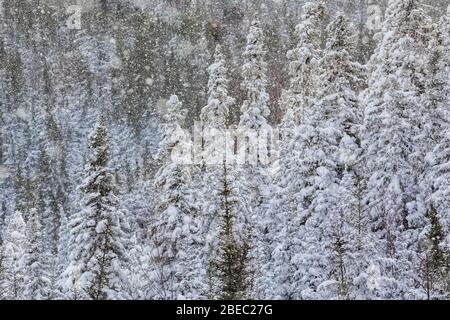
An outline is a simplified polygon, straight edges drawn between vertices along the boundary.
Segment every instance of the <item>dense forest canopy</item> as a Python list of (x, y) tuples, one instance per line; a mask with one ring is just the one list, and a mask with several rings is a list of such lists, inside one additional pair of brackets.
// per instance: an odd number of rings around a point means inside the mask
[[(448, 0), (329, 0), (323, 1), (271, 0), (0, 0), (0, 299), (425, 299), (448, 299), (450, 295), (450, 201), (449, 159), (450, 153), (450, 9)], [(204, 154), (216, 152), (217, 137), (190, 139), (199, 130), (213, 129), (220, 137), (236, 127), (236, 142), (241, 133), (246, 144), (224, 145), (235, 155), (252, 149), (248, 131), (257, 132), (259, 142), (273, 138), (277, 158), (266, 162), (260, 153), (253, 164), (234, 163), (224, 156), (211, 165)], [(200, 153), (199, 161), (188, 164), (173, 162), (173, 153), (180, 148)]]

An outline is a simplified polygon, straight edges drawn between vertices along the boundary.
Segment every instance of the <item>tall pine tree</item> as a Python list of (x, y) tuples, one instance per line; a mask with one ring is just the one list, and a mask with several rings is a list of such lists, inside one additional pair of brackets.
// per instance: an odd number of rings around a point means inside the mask
[(273, 213), (270, 209), (271, 201), (270, 197), (273, 191), (271, 178), (269, 171), (271, 164), (271, 142), (272, 131), (267, 120), (270, 114), (269, 105), (269, 96), (267, 92), (267, 64), (265, 60), (265, 54), (264, 35), (259, 20), (255, 19), (251, 24), (243, 57), (244, 61), (243, 74), (244, 79), (242, 85), (246, 92), (246, 99), (242, 105), (238, 137), (238, 165), (241, 165), (243, 170), (242, 183), (247, 185), (250, 193), (252, 210), (255, 215), (247, 220), (251, 221), (253, 245), (253, 249), (250, 254), (253, 258), (255, 273), (254, 278), (254, 297), (265, 297), (265, 292), (270, 290), (268, 285), (269, 281), (266, 277), (266, 270), (270, 259), (272, 239), (272, 233), (275, 227)]
[(320, 161), (324, 154), (318, 145), (317, 129), (313, 125), (314, 114), (318, 114), (320, 110), (316, 109), (317, 99), (319, 62), (321, 55), (322, 34), (321, 30), (326, 14), (327, 9), (322, 2), (316, 3), (309, 2), (303, 8), (302, 22), (296, 27), (299, 40), (298, 47), (288, 53), (288, 57), (291, 61), (289, 65), (289, 70), (291, 77), (291, 85), (285, 96), (284, 101), (287, 110), (283, 125), (280, 179), (278, 189), (281, 194), (277, 208), (278, 213), (282, 222), (277, 232), (278, 246), (274, 248), (274, 252), (271, 267), (274, 280), (274, 292), (276, 298), (287, 299), (301, 299), (303, 273), (299, 265), (299, 254), (305, 250), (302, 246), (301, 240), (304, 230), (304, 225), (310, 215), (309, 208), (315, 191), (318, 187), (315, 179), (316, 169), (321, 166)]
[(25, 236), (26, 226), (21, 213), (22, 212), (16, 211), (16, 212), (6, 217), (5, 224), (2, 237), (3, 241), (2, 246), (2, 272), (0, 286), (0, 298), (7, 300), (19, 300), (26, 299), (24, 292), (25, 287), (24, 278), (26, 274), (24, 259), (26, 247), (26, 234)]
[[(346, 17), (338, 15), (327, 28), (328, 38), (323, 57), (320, 61), (320, 70), (318, 96), (318, 103), (313, 117), (307, 119), (312, 130), (307, 136), (317, 142), (312, 146), (302, 141), (303, 135), (297, 137), (305, 146), (302, 161), (311, 175), (305, 177), (312, 182), (312, 192), (309, 199), (310, 203), (305, 205), (309, 215), (305, 225), (305, 234), (302, 240), (306, 249), (300, 265), (303, 272), (304, 298), (334, 298), (347, 299), (357, 296), (354, 279), (364, 272), (368, 265), (361, 253), (364, 248), (358, 247), (358, 236), (363, 237), (366, 244), (368, 240), (367, 235), (358, 235), (359, 232), (367, 232), (367, 230), (358, 230), (358, 225), (363, 223), (365, 211), (360, 207), (363, 201), (357, 192), (361, 187), (360, 156), (361, 152), (360, 139), (360, 128), (362, 117), (358, 92), (364, 86), (365, 70), (353, 57), (355, 50), (354, 27)], [(358, 262), (354, 257), (359, 253)]]
[(167, 299), (191, 299), (204, 297), (206, 293), (205, 283), (201, 280), (206, 278), (205, 272), (201, 276), (202, 268), (201, 257), (202, 243), (199, 231), (198, 219), (192, 192), (192, 164), (187, 163), (179, 163), (174, 157), (176, 152), (185, 154), (190, 160), (191, 144), (190, 138), (186, 136), (181, 127), (185, 119), (186, 112), (177, 96), (172, 95), (167, 103), (167, 109), (162, 126), (163, 138), (159, 146), (158, 160), (162, 161), (162, 165), (155, 177), (155, 190), (159, 195), (157, 200), (156, 215), (150, 231), (152, 237), (156, 278), (155, 283), (158, 288), (156, 297)]
[(428, 21), (423, 12), (418, 6), (417, 0), (390, 1), (382, 31), (378, 35), (379, 43), (369, 64), (369, 87), (366, 93), (363, 145), (365, 151), (364, 160), (367, 165), (368, 189), (369, 204), (373, 230), (379, 239), (379, 264), (384, 280), (378, 293), (382, 298), (405, 298), (411, 295), (410, 289), (415, 286), (417, 276), (413, 264), (417, 258), (418, 228), (423, 228), (425, 212), (418, 207), (418, 173), (423, 165), (415, 138), (420, 130), (420, 103), (424, 85), (424, 71), (423, 58)]
[(55, 293), (50, 291), (53, 289), (51, 285), (51, 274), (50, 270), (52, 258), (46, 249), (45, 236), (44, 230), (41, 222), (42, 218), (38, 211), (36, 209), (32, 209), (26, 225), (26, 252), (24, 256), (24, 263), (26, 270), (24, 292), (26, 299), (33, 300), (45, 300), (51, 298)]
[(122, 212), (118, 206), (118, 199), (115, 194), (115, 186), (114, 177), (111, 170), (108, 166), (108, 162), (110, 155), (105, 119), (102, 117), (89, 138), (89, 157), (85, 168), (84, 179), (79, 188), (82, 195), (82, 209), (70, 217), (69, 264), (65, 271), (65, 286), (68, 298), (77, 299), (118, 299), (125, 298), (123, 286), (126, 282), (124, 268), (127, 258), (125, 250), (128, 240), (126, 221)]

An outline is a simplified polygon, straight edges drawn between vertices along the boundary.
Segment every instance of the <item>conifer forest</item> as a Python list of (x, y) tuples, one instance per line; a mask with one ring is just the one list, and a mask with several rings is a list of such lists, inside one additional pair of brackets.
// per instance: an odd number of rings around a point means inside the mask
[(450, 300), (450, 0), (0, 0), (0, 300)]

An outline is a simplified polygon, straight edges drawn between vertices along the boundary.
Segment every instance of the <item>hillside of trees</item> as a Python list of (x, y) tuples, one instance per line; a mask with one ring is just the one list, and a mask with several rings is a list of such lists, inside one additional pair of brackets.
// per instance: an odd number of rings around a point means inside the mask
[(450, 300), (450, 7), (447, 0), (344, 1), (256, 0), (39, 0), (0, 0), (0, 300), (147, 300), (206, 299), (343, 300)]

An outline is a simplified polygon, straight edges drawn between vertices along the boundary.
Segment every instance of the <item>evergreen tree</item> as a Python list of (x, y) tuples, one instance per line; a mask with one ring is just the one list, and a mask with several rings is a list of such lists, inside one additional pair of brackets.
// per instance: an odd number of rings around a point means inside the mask
[(159, 292), (156, 297), (167, 299), (189, 299), (198, 298), (204, 295), (206, 291), (201, 279), (205, 277), (198, 273), (202, 271), (201, 256), (201, 243), (196, 210), (190, 189), (192, 165), (188, 163), (179, 163), (173, 158), (178, 148), (187, 150), (186, 156), (190, 157), (191, 147), (190, 139), (183, 132), (181, 125), (185, 119), (186, 113), (177, 96), (173, 95), (167, 103), (167, 110), (162, 128), (163, 134), (158, 157), (163, 163), (155, 178), (155, 189), (160, 194), (157, 201), (155, 221), (151, 228), (151, 236), (154, 247), (154, 256), (157, 278), (155, 282), (158, 286)]
[(220, 203), (219, 198), (220, 187), (219, 180), (221, 169), (220, 165), (225, 157), (226, 147), (226, 140), (227, 118), (229, 113), (229, 109), (235, 100), (229, 96), (228, 89), (228, 70), (225, 65), (225, 59), (220, 45), (217, 45), (214, 56), (214, 61), (208, 69), (209, 76), (208, 85), (208, 104), (201, 110), (202, 133), (201, 150), (195, 150), (201, 152), (201, 176), (197, 180), (200, 184), (197, 198), (200, 202), (201, 208), (201, 214), (200, 216), (202, 237), (205, 241), (204, 256), (203, 260), (204, 268), (207, 268), (212, 255), (217, 250), (217, 242), (219, 231), (219, 220), (217, 214)]
[(450, 56), (450, 43), (448, 17), (444, 17), (437, 23), (432, 25), (432, 32), (430, 32), (426, 56), (424, 60), (425, 68), (424, 91), (421, 98), (420, 120), (418, 131), (415, 140), (419, 147), (418, 155), (420, 155), (422, 167), (418, 170), (420, 191), (418, 198), (418, 209), (422, 212), (428, 212), (431, 204), (440, 212), (445, 211), (446, 202), (445, 191), (447, 189), (445, 179), (446, 148), (448, 138), (447, 137), (450, 115), (447, 110), (447, 107), (450, 102), (449, 98), (450, 90), (450, 80), (448, 76), (449, 69), (448, 60)]
[(380, 241), (378, 247), (383, 249), (379, 254), (382, 258), (380, 267), (385, 281), (379, 293), (383, 298), (407, 298), (409, 289), (414, 287), (417, 276), (414, 271), (413, 264), (417, 250), (417, 228), (423, 227), (425, 221), (424, 214), (417, 205), (418, 185), (418, 172), (422, 166), (415, 137), (420, 130), (418, 126), (421, 96), (423, 92), (423, 58), (428, 21), (415, 0), (390, 1), (382, 31), (378, 34), (379, 44), (369, 64), (369, 88), (366, 94), (366, 108), (365, 112), (363, 145), (368, 172), (368, 189), (369, 203), (372, 226)]
[[(64, 199), (66, 196), (63, 191), (58, 190), (59, 181), (64, 178), (52, 168), (57, 165), (52, 162), (47, 152), (41, 147), (38, 154), (38, 167), (36, 177), (34, 183), (37, 189), (38, 204), (36, 209), (40, 212), (39, 214), (42, 218), (40, 222), (42, 224), (44, 235), (46, 238), (44, 241), (49, 244), (48, 249), (49, 253), (54, 254), (57, 252), (58, 241), (61, 209), (64, 203)], [(62, 192), (65, 195), (61, 195)]]
[[(299, 39), (298, 47), (288, 53), (288, 57), (292, 60), (289, 66), (291, 78), (291, 86), (286, 98), (288, 109), (282, 131), (290, 135), (282, 136), (283, 140), (281, 154), (281, 178), (278, 189), (282, 194), (278, 208), (283, 220), (282, 228), (278, 230), (280, 242), (274, 253), (273, 272), (276, 285), (276, 298), (289, 299), (300, 299), (302, 290), (304, 270), (300, 270), (299, 259), (299, 254), (305, 251), (300, 240), (303, 236), (304, 226), (311, 213), (309, 208), (315, 196), (314, 192), (322, 187), (316, 184), (316, 174), (319, 168), (328, 164), (334, 165), (329, 162), (325, 164), (324, 154), (333, 154), (333, 150), (325, 150), (319, 145), (321, 137), (317, 135), (321, 133), (327, 134), (325, 130), (321, 128), (320, 109), (316, 107), (317, 103), (318, 65), (321, 54), (321, 26), (325, 18), (326, 8), (323, 3), (307, 3), (304, 7), (304, 12), (301, 23), (296, 27)], [(289, 129), (286, 124), (286, 120), (298, 126)], [(285, 140), (291, 135), (291, 140)], [(321, 173), (326, 174), (324, 169)]]
[(41, 217), (36, 209), (32, 209), (26, 227), (26, 252), (24, 256), (24, 265), (26, 271), (24, 281), (24, 296), (30, 300), (45, 300), (50, 298), (54, 293), (49, 290), (51, 290), (50, 265), (51, 257), (46, 250), (44, 233), (41, 221)]
[(57, 299), (62, 299), (66, 298), (66, 278), (65, 270), (69, 265), (69, 255), (70, 251), (69, 246), (71, 235), (70, 237), (69, 218), (66, 214), (61, 214), (61, 222), (59, 232), (59, 239), (58, 243), (57, 254), (55, 258), (55, 265), (52, 271), (56, 276), (55, 282), (56, 292), (54, 293)]
[(270, 114), (269, 105), (269, 96), (266, 91), (267, 85), (267, 64), (265, 60), (264, 36), (259, 20), (254, 20), (251, 25), (244, 54), (243, 77), (242, 87), (246, 90), (247, 98), (242, 105), (238, 137), (238, 163), (243, 166), (243, 181), (248, 187), (250, 193), (252, 210), (254, 214), (254, 220), (249, 216), (253, 230), (253, 242), (251, 255), (254, 259), (254, 297), (263, 297), (268, 287), (268, 279), (265, 271), (270, 259), (271, 233), (274, 229), (272, 213), (270, 209), (271, 201), (270, 197), (273, 191), (271, 178), (269, 174), (269, 169), (271, 165), (271, 129), (267, 120)]
[[(358, 194), (360, 187), (362, 174), (360, 164), (361, 147), (360, 128), (362, 116), (358, 92), (364, 85), (365, 71), (361, 65), (353, 59), (356, 46), (354, 35), (356, 31), (348, 19), (342, 15), (338, 15), (327, 28), (328, 38), (323, 58), (321, 58), (318, 97), (321, 116), (314, 128), (321, 127), (326, 129), (317, 136), (334, 145), (335, 151), (327, 153), (328, 146), (322, 150), (327, 163), (336, 163), (335, 168), (331, 167), (334, 172), (331, 176), (333, 180), (325, 181), (320, 184), (318, 198), (312, 200), (313, 212), (315, 203), (318, 199), (319, 211), (319, 216), (312, 215), (313, 228), (317, 228), (316, 223), (323, 226), (317, 229), (323, 231), (325, 235), (320, 235), (320, 231), (315, 233), (317, 242), (307, 245), (311, 248), (320, 247), (326, 254), (328, 261), (321, 273), (329, 285), (333, 283), (334, 289), (328, 286), (326, 294), (328, 298), (350, 298), (357, 295), (353, 282), (367, 267), (368, 261), (360, 254), (358, 261), (354, 260), (354, 256), (368, 247), (358, 247), (358, 233), (362, 231), (355, 227), (354, 222), (361, 224), (365, 214), (364, 209), (360, 208), (363, 201)], [(365, 235), (360, 236), (367, 242), (370, 238)], [(328, 208), (321, 209), (321, 207), (328, 202)], [(311, 227), (307, 221), (306, 228)], [(306, 239), (314, 239), (308, 235)]]
[[(204, 266), (208, 272), (205, 279), (209, 282), (209, 297), (221, 297), (224, 290), (225, 283), (216, 287), (214, 279), (218, 279), (220, 272), (216, 274), (217, 269), (212, 262), (218, 260), (217, 253), (222, 238), (222, 214), (224, 207), (223, 183), (225, 179), (239, 189), (233, 196), (240, 200), (232, 199), (239, 202), (239, 209), (234, 208), (234, 233), (248, 239), (249, 235), (248, 227), (251, 209), (248, 202), (248, 191), (240, 179), (242, 175), (239, 166), (234, 168), (236, 173), (229, 177), (223, 178), (225, 165), (228, 168), (233, 166), (233, 159), (229, 157), (234, 155), (234, 142), (226, 132), (229, 109), (235, 101), (228, 94), (228, 73), (220, 46), (217, 46), (213, 64), (208, 69), (210, 76), (208, 84), (208, 105), (202, 109), (201, 117), (203, 126), (203, 161), (201, 185), (203, 191), (200, 221), (202, 221), (201, 227), (202, 235), (205, 240), (205, 252), (203, 260)], [(229, 288), (225, 290), (233, 290)]]
[(0, 284), (0, 298), (7, 300), (17, 300), (26, 299), (24, 292), (24, 278), (26, 274), (26, 270), (24, 262), (24, 257), (26, 248), (25, 223), (20, 212), (17, 211), (6, 218), (5, 225), (3, 232), (2, 257), (2, 281)]
[(78, 299), (118, 299), (125, 298), (123, 284), (126, 283), (124, 268), (127, 257), (125, 250), (129, 239), (126, 233), (126, 222), (122, 212), (118, 207), (118, 200), (115, 194), (114, 178), (111, 169), (107, 166), (110, 154), (106, 127), (104, 118), (102, 118), (89, 138), (89, 158), (85, 170), (85, 177), (79, 188), (82, 195), (82, 210), (70, 217), (69, 264), (65, 271), (65, 287), (69, 298)]
[[(5, 261), (4, 246), (0, 246), (0, 285), (3, 286), (5, 279), (6, 274), (5, 273)], [(0, 287), (0, 298), (3, 299), (4, 299), (4, 295), (5, 293), (2, 287)]]
[[(246, 230), (239, 230), (237, 221), (239, 213), (242, 209), (242, 203), (239, 186), (236, 182), (237, 178), (232, 166), (227, 165), (225, 159), (223, 162), (223, 171), (220, 183), (221, 187), (220, 197), (221, 199), (220, 211), (217, 213), (220, 217), (221, 223), (218, 246), (218, 251), (215, 258), (210, 263), (211, 282), (210, 282), (212, 297), (219, 298), (225, 300), (234, 300), (245, 299), (249, 297), (249, 290), (251, 286), (251, 276), (249, 266), (249, 253), (250, 247), (249, 243), (250, 239), (246, 238), (245, 234)], [(241, 235), (239, 240), (236, 236), (237, 234)]]
[(263, 31), (260, 26), (260, 23), (257, 19), (252, 21), (247, 39), (246, 46), (243, 56), (244, 64), (242, 69), (243, 77), (242, 87), (246, 92), (246, 99), (241, 108), (241, 116), (240, 125), (248, 128), (256, 130), (266, 129), (267, 125), (267, 118), (270, 114), (270, 110), (268, 105), (269, 97), (266, 91), (267, 85), (267, 64), (264, 59), (266, 53), (264, 45), (264, 36)]
[(450, 253), (445, 243), (446, 235), (438, 214), (435, 208), (432, 206), (427, 215), (429, 222), (429, 226), (426, 230), (426, 237), (423, 246), (421, 261), (421, 281), (428, 300), (443, 299), (448, 299), (450, 292), (450, 282), (449, 278), (450, 266)]
[[(299, 193), (307, 196), (300, 203), (300, 214), (303, 215), (304, 233), (299, 237), (304, 249), (296, 258), (299, 262), (298, 266), (302, 277), (300, 281), (302, 297), (306, 299), (327, 298), (349, 298), (352, 293), (352, 277), (350, 267), (352, 263), (351, 255), (356, 251), (356, 243), (351, 242), (352, 234), (356, 232), (350, 223), (351, 216), (357, 214), (350, 205), (354, 182), (350, 181), (356, 178), (355, 170), (359, 160), (360, 148), (359, 127), (361, 119), (357, 90), (363, 85), (364, 69), (350, 57), (354, 49), (353, 28), (347, 18), (340, 15), (328, 26), (328, 39), (323, 57), (320, 61), (319, 89), (316, 91), (318, 100), (300, 125), (295, 139), (297, 150), (302, 150), (297, 159), (305, 183)], [(345, 195), (347, 201), (342, 200)]]
[(426, 122), (428, 125), (424, 126), (424, 135), (420, 137), (425, 151), (426, 149), (427, 170), (424, 171), (423, 187), (426, 200), (430, 199), (433, 205), (446, 226), (450, 221), (447, 211), (450, 205), (448, 201), (448, 194), (449, 190), (448, 178), (449, 172), (448, 167), (448, 163), (450, 155), (450, 134), (449, 130), (450, 118), (450, 114), (447, 109), (450, 102), (450, 80), (447, 75), (450, 70), (450, 66), (448, 62), (450, 57), (450, 36), (447, 34), (450, 29), (450, 19), (446, 18), (441, 20), (439, 31), (435, 35), (430, 45), (430, 57), (428, 61), (426, 89), (423, 104), (425, 107)]
[(429, 45), (429, 57), (427, 61), (427, 69), (426, 87), (423, 102), (425, 123), (422, 134), (419, 138), (425, 157), (427, 166), (422, 174), (421, 190), (424, 201), (424, 205), (427, 209), (427, 225), (422, 232), (419, 240), (421, 244), (420, 269), (424, 296), (428, 299), (446, 299), (449, 293), (448, 278), (448, 256), (450, 249), (449, 233), (448, 196), (448, 189), (449, 130), (450, 115), (446, 109), (450, 102), (450, 80), (448, 76), (450, 69), (448, 61), (450, 57), (450, 39), (448, 31), (450, 30), (449, 16), (442, 18), (439, 24), (435, 26), (435, 31)]

